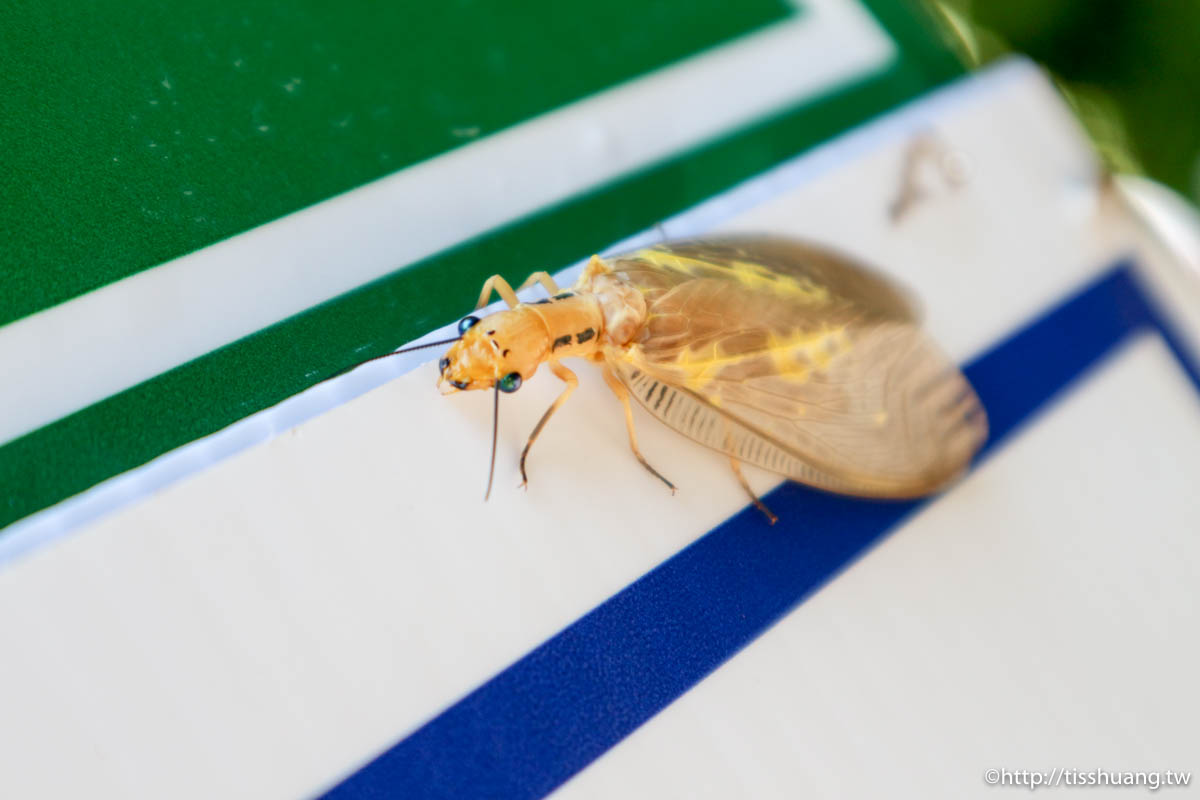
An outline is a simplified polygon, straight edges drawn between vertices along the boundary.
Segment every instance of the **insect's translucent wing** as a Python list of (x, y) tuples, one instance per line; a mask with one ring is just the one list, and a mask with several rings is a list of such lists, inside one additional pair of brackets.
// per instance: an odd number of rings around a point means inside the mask
[(610, 360), (610, 365), (642, 405), (674, 429), (703, 444), (736, 457), (743, 462), (754, 464), (805, 483), (834, 491), (855, 494), (858, 486), (816, 468), (774, 437), (750, 427), (737, 418), (725, 413), (696, 393), (656, 378), (634, 367), (630, 361)]
[(935, 491), (962, 471), (986, 436), (986, 418), (973, 391), (961, 374), (923, 334), (904, 295), (885, 280), (828, 251), (780, 240), (742, 239), (654, 248), (615, 260), (614, 271), (644, 292), (649, 314), (641, 339), (627, 353), (611, 355), (611, 365), (650, 412), (689, 437), (743, 460), (822, 488), (860, 495), (902, 497)]
[(826, 248), (803, 242), (764, 236), (727, 236), (722, 238), (665, 243), (615, 258), (612, 267), (633, 284), (642, 288), (648, 299), (658, 299), (664, 290), (695, 279), (711, 279), (727, 282), (746, 293), (761, 294), (785, 300), (798, 313), (805, 309), (813, 313), (835, 316), (848, 310), (880, 319), (915, 321), (917, 316), (912, 300), (902, 289), (883, 277)]

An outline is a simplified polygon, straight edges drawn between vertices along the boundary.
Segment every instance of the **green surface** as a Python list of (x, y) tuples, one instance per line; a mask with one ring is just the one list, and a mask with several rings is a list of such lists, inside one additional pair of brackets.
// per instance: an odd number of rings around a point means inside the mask
[(1112, 170), (1124, 172), (1143, 172), (1200, 204), (1200, 1), (1187, 0), (1008, 0), (999, 3), (975, 0), (925, 0), (947, 7), (966, 23), (966, 54), (979, 64), (1008, 55), (1015, 49), (1042, 62), (1055, 76)]
[(6, 157), (0, 187), (0, 325), (263, 223), (469, 141), (727, 40), (792, 12), (779, 0), (658, 0), (617, 0), (579, 4), (545, 0), (412, 3), (192, 0), (158, 3), (105, 0), (62, 3), (19, 0), (0, 7), (0, 137)]
[(886, 72), (675, 160), (392, 275), (173, 370), (0, 447), (0, 525), (7, 524), (297, 393), (329, 374), (370, 355), (379, 354), (464, 314), (472, 305), (485, 275), (497, 270), (516, 280), (536, 268), (559, 268), (762, 171), (799, 152), (962, 73), (961, 65), (935, 39), (904, 0), (868, 0), (867, 4), (898, 42), (902, 55)]

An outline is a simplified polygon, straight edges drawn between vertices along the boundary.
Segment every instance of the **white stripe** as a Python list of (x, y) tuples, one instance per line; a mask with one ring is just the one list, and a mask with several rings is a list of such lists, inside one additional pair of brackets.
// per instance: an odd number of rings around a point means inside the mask
[[(367, 364), (345, 375), (317, 385), (281, 403), (250, 416), (218, 432), (163, 455), (141, 467), (109, 479), (84, 492), (10, 525), (0, 537), (0, 567), (54, 540), (247, 449), (376, 389), (439, 355), (440, 350), (430, 348)], [(671, 239), (700, 235), (816, 182), (823, 176), (833, 174), (936, 125), (938, 120), (966, 112), (970, 106), (1003, 103), (1010, 94), (1021, 96), (1021, 86), (1042, 86), (1038, 71), (1025, 61), (1009, 61), (950, 85), (880, 119), (780, 165), (663, 222), (661, 228)], [(960, 360), (992, 338), (1002, 325), (980, 325), (975, 337), (950, 350)], [(660, 240), (660, 230), (648, 230), (615, 244), (604, 253), (624, 252)], [(1047, 159), (1066, 173), (1082, 169), (1077, 160), (1088, 156), (1082, 147), (1074, 160), (1060, 152)], [(573, 284), (586, 263), (586, 259), (554, 275), (561, 286)], [(441, 340), (456, 335), (456, 323), (451, 323), (420, 338), (413, 343)], [(1058, 284), (1042, 293), (1049, 299), (1065, 289)], [(521, 294), (527, 298), (543, 290), (535, 287)], [(1028, 300), (1022, 299), (1019, 309), (1024, 314)], [(498, 310), (503, 304), (497, 301), (487, 311)], [(1014, 324), (1019, 314), (1003, 324)]]
[(843, 0), (807, 0), (800, 15), (611, 90), (573, 104), (204, 249), (0, 328), (0, 374), (22, 391), (0, 394), (0, 444), (267, 326), (426, 257), (702, 143), (887, 65), (895, 46), (863, 8)]

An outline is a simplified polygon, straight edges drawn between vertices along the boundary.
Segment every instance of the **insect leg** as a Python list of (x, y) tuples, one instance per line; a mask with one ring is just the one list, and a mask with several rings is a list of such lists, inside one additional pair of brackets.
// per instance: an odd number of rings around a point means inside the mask
[(535, 283), (540, 283), (551, 296), (558, 294), (561, 290), (551, 276), (545, 271), (538, 271), (529, 275), (523, 283), (518, 287), (517, 291), (520, 291), (531, 286)]
[(580, 278), (580, 283), (576, 285), (582, 285), (587, 284), (593, 277), (612, 271), (598, 255), (593, 255)]
[(578, 385), (578, 381), (575, 373), (555, 361), (550, 361), (549, 368), (556, 376), (568, 385), (545, 412), (530, 435), (520, 457), (520, 472), (522, 479), (521, 487), (527, 486), (527, 476), (525, 466), (528, 454), (534, 442), (551, 416), (563, 405)]
[(757, 496), (746, 480), (741, 470), (741, 463), (735, 458), (730, 455), (730, 462), (733, 470), (739, 482), (750, 498), (755, 507), (765, 515), (769, 523), (773, 525), (778, 521), (778, 517), (769, 510), (765, 505)]
[(603, 377), (608, 385), (624, 406), (625, 418), (629, 436), (630, 446), (637, 460), (652, 474), (668, 486), (674, 494), (676, 487), (667, 479), (650, 465), (642, 455), (638, 448), (628, 390), (624, 384), (606, 367), (603, 371)]
[(510, 285), (501, 275), (497, 274), (487, 279), (483, 286), (475, 309), (477, 310), (487, 305), (493, 290), (511, 307), (517, 306), (520, 302)]

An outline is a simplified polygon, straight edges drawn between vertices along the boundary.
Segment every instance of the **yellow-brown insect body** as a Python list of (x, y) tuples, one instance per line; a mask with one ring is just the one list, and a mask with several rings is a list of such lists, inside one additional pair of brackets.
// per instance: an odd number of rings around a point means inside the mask
[(459, 327), (463, 334), (440, 363), (442, 390), (492, 388), (511, 393), (544, 362), (567, 387), (538, 423), (522, 454), (521, 467), (536, 436), (577, 385), (575, 374), (558, 362), (563, 357), (584, 357), (602, 364), (605, 379), (624, 405), (631, 448), (642, 465), (673, 488), (639, 453), (629, 406), (631, 396), (662, 422), (700, 443), (727, 454), (744, 488), (739, 463), (753, 464), (807, 484), (840, 493), (880, 497), (910, 497), (937, 491), (961, 474), (987, 436), (986, 415), (968, 381), (920, 329), (918, 315), (905, 292), (871, 270), (823, 247), (771, 237), (731, 237), (715, 240), (665, 243), (608, 260), (595, 257), (571, 291), (560, 292), (545, 272), (530, 277), (553, 291), (552, 298), (523, 304), (499, 275), (486, 282), (479, 306), (496, 290), (512, 308), (479, 320), (468, 316)]

